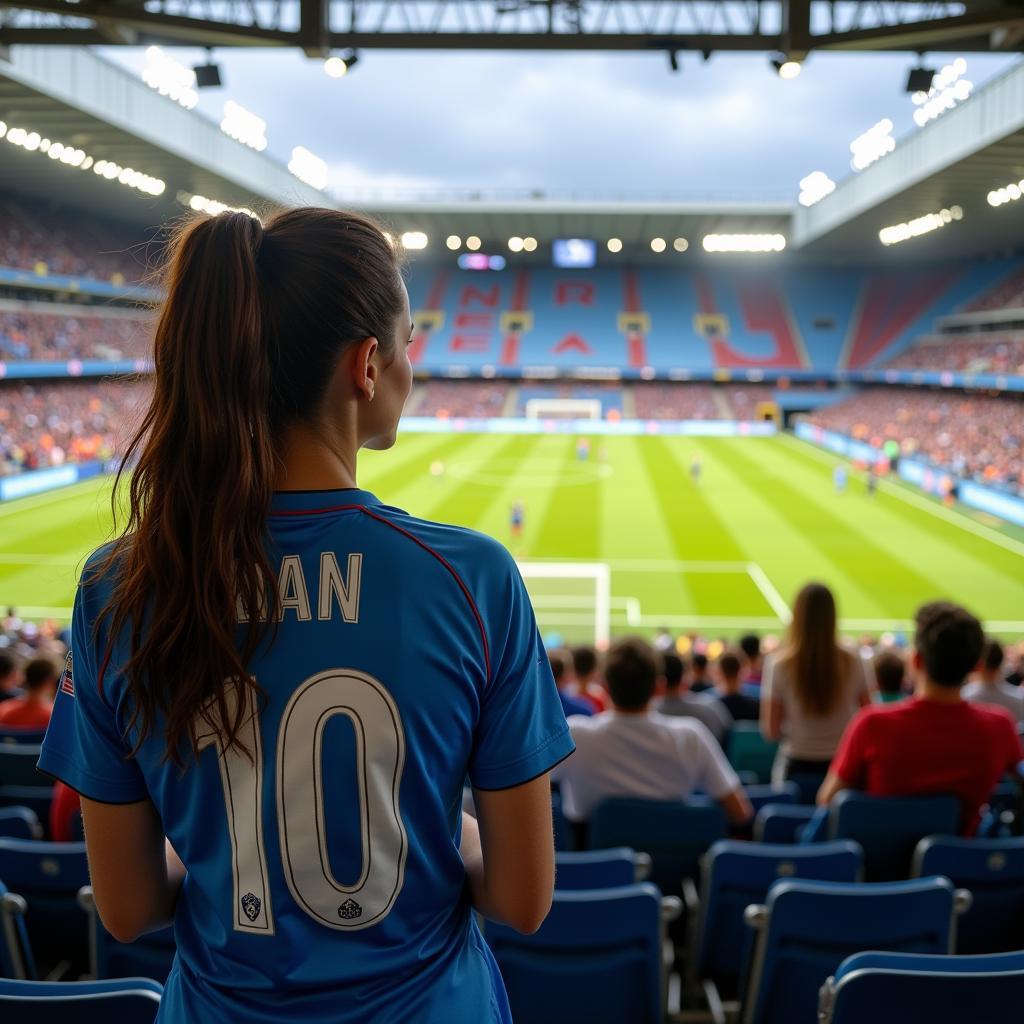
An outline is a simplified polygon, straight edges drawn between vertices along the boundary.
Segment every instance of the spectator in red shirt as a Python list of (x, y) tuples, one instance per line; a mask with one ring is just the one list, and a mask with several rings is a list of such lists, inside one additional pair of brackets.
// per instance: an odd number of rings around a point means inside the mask
[(862, 709), (848, 726), (816, 801), (827, 806), (838, 792), (849, 787), (877, 796), (909, 796), (950, 792), (961, 800), (961, 831), (968, 836), (976, 831), (981, 809), (1004, 774), (1014, 770), (1024, 756), (1012, 716), (1002, 708), (968, 703), (962, 698), (961, 689), (969, 673), (977, 666), (985, 639), (980, 622), (966, 610), (944, 601), (921, 606), (916, 615), (915, 649), (912, 663), (917, 675), (916, 696), (901, 702)]
[(30, 661), (25, 665), (23, 686), (24, 696), (11, 698), (0, 704), (0, 725), (42, 729), (48, 726), (56, 693), (58, 675), (56, 666), (48, 658), (37, 658)]
[(573, 669), (576, 681), (576, 696), (588, 702), (596, 714), (609, 709), (611, 705), (607, 692), (600, 681), (599, 662), (597, 652), (593, 647), (585, 645), (574, 648), (572, 652)]
[(75, 819), (81, 812), (80, 795), (74, 790), (59, 780), (54, 785), (49, 817), (50, 837), (53, 842), (71, 842), (81, 838), (75, 828)]

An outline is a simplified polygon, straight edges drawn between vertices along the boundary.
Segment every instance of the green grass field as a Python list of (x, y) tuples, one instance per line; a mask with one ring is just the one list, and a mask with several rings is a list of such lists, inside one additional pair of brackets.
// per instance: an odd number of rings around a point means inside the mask
[[(543, 629), (573, 639), (594, 636), (597, 586), (587, 567), (602, 562), (609, 568), (611, 632), (650, 631), (661, 625), (733, 636), (747, 627), (777, 631), (799, 586), (812, 577), (829, 583), (838, 597), (845, 632), (877, 632), (906, 625), (917, 603), (942, 596), (964, 603), (1007, 640), (1024, 635), (1024, 539), (1021, 532), (951, 510), (899, 483), (885, 482), (873, 497), (855, 475), (846, 494), (835, 495), (830, 476), (836, 458), (790, 436), (764, 439), (614, 438), (595, 440), (593, 451), (605, 446), (606, 460), (577, 461), (572, 436), (418, 435), (404, 436), (390, 453), (366, 453), (361, 466), (361, 485), (416, 515), (475, 527), (504, 541), (523, 563)], [(109, 536), (108, 481), (100, 480), (0, 506), (0, 604), (14, 604), (28, 617), (68, 618), (77, 569), (86, 552)], [(509, 509), (517, 499), (526, 505), (525, 530), (517, 542), (509, 537)], [(700, 486), (694, 486), (687, 470), (694, 455), (704, 464)], [(435, 461), (445, 466), (440, 478), (429, 473)]]

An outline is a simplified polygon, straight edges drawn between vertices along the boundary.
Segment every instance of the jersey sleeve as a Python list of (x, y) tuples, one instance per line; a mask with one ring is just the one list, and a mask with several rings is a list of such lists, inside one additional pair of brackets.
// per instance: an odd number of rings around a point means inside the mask
[(469, 774), (474, 788), (492, 790), (510, 788), (524, 783), (552, 769), (575, 749), (524, 583), (510, 555), (501, 548), (501, 565), (486, 604), (485, 630), (490, 648), (490, 676), (483, 691)]
[(866, 780), (868, 736), (871, 726), (872, 715), (866, 707), (856, 714), (844, 732), (830, 768), (830, 773), (835, 774), (845, 785), (855, 788), (862, 788)]
[(87, 590), (93, 586), (82, 583), (76, 596), (72, 624), (72, 644), (59, 685), (50, 724), (44, 740), (38, 765), (40, 770), (60, 780), (74, 790), (90, 799), (107, 803), (131, 803), (147, 798), (148, 792), (138, 764), (130, 755), (131, 747), (119, 729), (114, 708), (100, 693), (94, 632), (87, 611)]

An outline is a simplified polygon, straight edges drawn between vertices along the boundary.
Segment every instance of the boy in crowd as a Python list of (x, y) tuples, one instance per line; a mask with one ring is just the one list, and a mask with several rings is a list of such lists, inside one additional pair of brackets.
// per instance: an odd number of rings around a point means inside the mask
[(734, 650), (726, 650), (715, 663), (717, 678), (714, 692), (718, 699), (728, 710), (734, 721), (758, 721), (760, 713), (760, 702), (757, 698), (744, 693), (741, 680), (742, 662), (740, 657)]
[(964, 687), (963, 694), (965, 700), (1003, 707), (1012, 714), (1017, 721), (1024, 721), (1024, 691), (1004, 681), (1003, 667), (1004, 661), (1004, 651), (998, 640), (988, 639), (984, 648), (976, 679)]
[(590, 646), (583, 645), (572, 649), (572, 661), (577, 696), (590, 704), (594, 712), (606, 711), (610, 705), (606, 690), (601, 684), (598, 658), (596, 650)]
[(14, 697), (0, 704), (0, 725), (41, 729), (48, 727), (56, 694), (57, 680), (57, 668), (48, 658), (35, 658), (27, 663), (24, 669), (23, 696)]
[(897, 702), (907, 696), (904, 686), (906, 671), (906, 663), (900, 655), (893, 651), (883, 650), (877, 654), (873, 660), (873, 665), (877, 688), (875, 703), (886, 704)]
[(658, 655), (646, 640), (633, 638), (616, 641), (606, 653), (605, 678), (613, 709), (591, 718), (574, 717), (568, 722), (577, 748), (574, 754), (556, 767), (552, 776), (561, 783), (563, 810), (569, 822), (586, 822), (595, 806), (606, 798), (619, 796), (658, 800), (686, 800), (698, 789), (721, 803), (729, 819), (739, 824), (748, 821), (753, 812), (736, 775), (709, 732), (701, 723), (690, 718), (667, 718), (650, 709), (661, 667)]
[(656, 705), (656, 710), (663, 715), (695, 718), (707, 728), (720, 745), (724, 744), (725, 738), (732, 725), (732, 718), (725, 706), (710, 694), (694, 693), (686, 684), (686, 665), (682, 658), (673, 653), (665, 653), (662, 657), (664, 695)]
[(566, 655), (560, 651), (555, 650), (548, 653), (549, 662), (566, 718), (573, 715), (591, 716), (594, 712), (591, 704), (571, 692), (568, 686), (567, 663)]
[(1014, 720), (1004, 708), (969, 703), (963, 699), (962, 686), (982, 653), (984, 637), (980, 621), (964, 609), (944, 601), (923, 605), (916, 614), (915, 648), (912, 663), (918, 678), (914, 697), (891, 705), (862, 708), (848, 726), (816, 801), (825, 807), (839, 791), (848, 788), (879, 796), (905, 796), (952, 792), (961, 802), (961, 833), (973, 835), (979, 821), (980, 809), (1005, 773), (1013, 771), (1024, 756)]

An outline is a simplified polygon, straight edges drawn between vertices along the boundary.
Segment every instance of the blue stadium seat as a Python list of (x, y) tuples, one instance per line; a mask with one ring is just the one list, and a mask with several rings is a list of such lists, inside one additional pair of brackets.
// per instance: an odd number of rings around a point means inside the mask
[(695, 924), (689, 975), (692, 990), (701, 982), (710, 1005), (715, 1006), (719, 1000), (736, 998), (753, 943), (753, 932), (743, 924), (746, 906), (764, 902), (770, 886), (781, 878), (796, 878), (835, 882), (855, 882), (861, 873), (862, 852), (856, 843), (847, 840), (809, 846), (720, 841), (713, 845), (702, 860), (701, 885), (699, 899), (695, 887), (686, 886), (688, 919)]
[(42, 743), (46, 730), (29, 727), (0, 726), (0, 746), (7, 746), (21, 744), (33, 745), (37, 747)]
[(725, 838), (726, 820), (723, 809), (714, 801), (695, 797), (688, 802), (654, 801), (629, 798), (615, 798), (604, 801), (595, 808), (590, 818), (588, 840), (590, 849), (604, 849), (626, 846), (648, 854), (652, 859), (651, 881), (667, 895), (679, 894), (683, 878), (695, 876), (701, 855), (717, 840)]
[(53, 788), (51, 784), (26, 786), (0, 786), (0, 808), (16, 807), (29, 809), (35, 816), (46, 832), (52, 800)]
[(507, 987), (514, 1019), (529, 1024), (565, 1024), (570, 1021), (586, 1021), (590, 1024), (662, 1024), (667, 1004), (666, 921), (680, 912), (679, 899), (663, 899), (657, 888), (647, 882), (618, 888), (554, 893), (551, 912), (535, 935), (522, 935), (510, 928), (486, 921), (484, 934), (498, 962)]
[(35, 965), (24, 922), (26, 907), (25, 899), (17, 894), (9, 892), (4, 884), (0, 881), (0, 977), (24, 980), (31, 980), (35, 978)]
[(899, 952), (950, 953), (954, 912), (969, 904), (969, 895), (942, 877), (894, 883), (828, 883), (798, 880), (778, 881), (771, 886), (765, 905), (751, 905), (745, 912), (747, 923), (758, 931), (750, 975), (743, 1006), (742, 1024), (792, 1024), (799, 1021), (814, 1021), (820, 988), (846, 956), (867, 949), (885, 949)]
[(172, 966), (176, 950), (173, 926), (143, 935), (132, 943), (120, 943), (104, 928), (96, 910), (92, 887), (86, 885), (78, 892), (78, 904), (89, 914), (90, 930), (90, 974), (97, 979), (129, 978), (144, 977), (164, 984)]
[(779, 743), (766, 741), (761, 735), (759, 724), (755, 722), (742, 721), (734, 723), (729, 733), (726, 750), (729, 761), (737, 772), (750, 771), (755, 772), (760, 782), (766, 784), (771, 781), (771, 773)]
[(0, 745), (0, 786), (34, 786), (51, 785), (45, 777), (37, 771), (36, 767), (40, 754), (39, 745), (22, 744)]
[(649, 855), (624, 847), (614, 849), (579, 852), (557, 852), (556, 857), (556, 868), (555, 885), (558, 890), (577, 890), (621, 887), (643, 881), (650, 875), (651, 861)]
[(917, 843), (928, 835), (957, 835), (960, 812), (959, 802), (954, 796), (942, 795), (905, 798), (875, 797), (848, 790), (837, 795), (831, 803), (826, 835), (831, 839), (853, 839), (863, 847), (865, 858), (865, 877), (869, 882), (909, 878), (912, 859)]
[(762, 807), (768, 804), (792, 805), (800, 803), (800, 789), (794, 782), (784, 782), (783, 783), (747, 785), (744, 789), (748, 799), (755, 813)]
[(1024, 1003), (1024, 952), (977, 956), (918, 955), (867, 951), (847, 958), (821, 990), (819, 1020), (824, 1024), (937, 1024), (966, 1024), (970, 1022), (989, 1024), (1019, 1024)]
[(146, 978), (131, 978), (116, 981), (46, 982), (0, 980), (0, 1018), (7, 1024), (66, 1024), (70, 1021), (94, 1022), (107, 1020), (121, 1024), (153, 1024), (157, 1014), (163, 989), (161, 985)]
[(27, 904), (26, 924), (36, 960), (43, 967), (66, 961), (84, 970), (88, 939), (87, 916), (77, 903), (77, 892), (89, 881), (84, 843), (54, 843), (30, 840), (0, 839), (0, 878), (9, 888), (24, 898)]
[(36, 815), (31, 809), (23, 806), (0, 807), (0, 838), (37, 839), (43, 838), (43, 828)]
[(956, 951), (962, 954), (982, 954), (1024, 949), (1024, 837), (988, 840), (954, 837), (929, 837), (919, 843), (913, 858), (913, 875), (944, 875), (958, 887), (969, 890), (972, 895), (972, 906), (957, 922)]
[(755, 841), (769, 843), (794, 843), (798, 841), (800, 832), (812, 819), (816, 810), (814, 806), (799, 804), (793, 805), (770, 803), (762, 806), (757, 812), (753, 827), (753, 837)]

